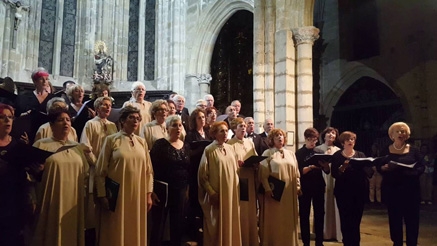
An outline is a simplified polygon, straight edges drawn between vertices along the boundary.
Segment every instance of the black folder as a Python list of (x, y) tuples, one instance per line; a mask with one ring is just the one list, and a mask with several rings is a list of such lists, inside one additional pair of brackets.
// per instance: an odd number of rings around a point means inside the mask
[(239, 178), (240, 194), (240, 200), (243, 201), (249, 201), (249, 180), (246, 178)]
[(260, 156), (255, 155), (248, 157), (245, 161), (244, 159), (244, 163), (242, 167), (252, 167), (256, 164), (261, 162), (262, 161), (268, 157), (264, 156)]
[(118, 196), (120, 185), (120, 184), (108, 177), (106, 177), (105, 182), (106, 194), (106, 198), (107, 196), (109, 206), (109, 210), (115, 212)]
[(208, 140), (201, 140), (197, 141), (194, 141), (189, 144), (190, 145), (190, 149), (206, 148), (208, 145), (212, 143), (212, 141)]
[(317, 153), (313, 155), (304, 161), (306, 162), (304, 163), (309, 164), (319, 166), (318, 162), (321, 161), (326, 162), (330, 162), (332, 159), (332, 155), (326, 154), (319, 154)]
[(163, 207), (167, 207), (168, 201), (168, 183), (158, 180), (154, 180), (154, 192), (157, 196), (160, 201), (158, 204), (158, 206)]
[(21, 135), (23, 135), (25, 131), (26, 132), (28, 136), (29, 140), (29, 143), (33, 143), (35, 138), (35, 136), (40, 126), (48, 122), (49, 120), (48, 115), (42, 112), (36, 110), (32, 110), (29, 114), (22, 116), (16, 118), (13, 123), (11, 134), (11, 136), (15, 137), (16, 139), (20, 139)]
[[(281, 199), (285, 186), (285, 182), (270, 175), (268, 178), (268, 180), (270, 187), (272, 191), (272, 198), (278, 201), (278, 203)], [(265, 192), (264, 188), (262, 184), (261, 183), (258, 192), (262, 194), (266, 193)]]

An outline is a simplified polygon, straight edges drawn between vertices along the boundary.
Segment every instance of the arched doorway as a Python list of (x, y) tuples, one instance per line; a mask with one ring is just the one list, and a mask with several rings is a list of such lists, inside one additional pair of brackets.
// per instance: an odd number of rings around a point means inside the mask
[(331, 125), (339, 129), (340, 132), (348, 130), (355, 132), (357, 136), (356, 150), (363, 151), (366, 155), (370, 155), (371, 146), (375, 141), (382, 147), (390, 142), (387, 132), (389, 126), (396, 121), (405, 121), (405, 117), (403, 108), (399, 98), (395, 95), (391, 89), (379, 81), (369, 77), (362, 77), (352, 84), (343, 94), (335, 106), (332, 115)]
[(232, 100), (240, 100), (242, 105), (241, 114), (248, 116), (253, 116), (253, 76), (252, 72), (253, 62), (253, 13), (245, 10), (240, 10), (235, 13), (223, 26), (217, 38), (214, 49), (211, 61), (211, 74), (213, 79), (211, 82), (211, 93), (215, 98), (215, 105), (220, 112), (224, 113), (226, 107), (230, 104)]

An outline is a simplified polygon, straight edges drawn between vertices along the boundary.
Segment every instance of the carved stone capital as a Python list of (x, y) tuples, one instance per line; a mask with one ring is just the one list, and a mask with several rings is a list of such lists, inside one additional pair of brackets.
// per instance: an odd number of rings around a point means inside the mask
[(212, 80), (211, 74), (190, 74), (185, 76), (187, 77), (185, 78), (193, 78), (197, 79), (197, 81), (199, 85), (204, 84), (210, 85), (210, 81)]
[(315, 40), (319, 39), (319, 34), (320, 30), (317, 28), (313, 26), (306, 26), (308, 27), (304, 27), (296, 28), (292, 29), (294, 40), (295, 38), (296, 46), (302, 44), (308, 44), (313, 45)]

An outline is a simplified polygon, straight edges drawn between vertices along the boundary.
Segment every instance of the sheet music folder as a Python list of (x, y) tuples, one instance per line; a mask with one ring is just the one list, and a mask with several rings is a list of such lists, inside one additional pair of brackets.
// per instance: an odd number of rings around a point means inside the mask
[(244, 159), (244, 163), (242, 167), (252, 167), (256, 164), (261, 162), (262, 161), (268, 157), (264, 156), (260, 156), (255, 155), (248, 157), (245, 161)]
[(106, 196), (108, 200), (109, 208), (110, 211), (115, 212), (118, 196), (120, 184), (108, 177), (106, 177), (105, 180)]
[(160, 201), (158, 204), (158, 206), (165, 207), (167, 207), (168, 199), (168, 183), (158, 180), (154, 180), (154, 192), (157, 196)]
[[(279, 202), (281, 199), (285, 186), (285, 182), (270, 175), (268, 178), (268, 182), (272, 191), (272, 198)], [(261, 184), (258, 191), (259, 193), (264, 194), (265, 192), (263, 185)]]
[(312, 165), (319, 166), (318, 162), (320, 161), (327, 162), (331, 162), (332, 158), (332, 155), (326, 154), (318, 154), (316, 153), (309, 158), (305, 160), (305, 163), (311, 164)]
[(376, 165), (383, 161), (384, 158), (386, 158), (384, 155), (383, 157), (379, 157), (373, 158), (374, 157), (356, 158), (352, 158), (349, 160), (349, 164), (356, 167), (360, 166), (365, 167), (363, 166), (371, 167)]

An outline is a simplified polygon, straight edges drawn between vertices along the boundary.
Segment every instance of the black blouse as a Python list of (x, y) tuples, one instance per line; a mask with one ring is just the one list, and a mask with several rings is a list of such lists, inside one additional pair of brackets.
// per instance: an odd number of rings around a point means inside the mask
[(154, 172), (154, 178), (169, 183), (169, 189), (175, 189), (184, 188), (188, 184), (190, 161), (188, 148), (185, 144), (181, 149), (177, 149), (172, 146), (165, 138), (161, 138), (156, 141), (151, 149), (150, 154)]

